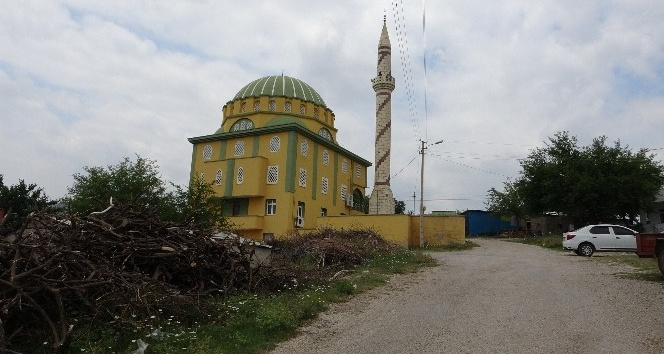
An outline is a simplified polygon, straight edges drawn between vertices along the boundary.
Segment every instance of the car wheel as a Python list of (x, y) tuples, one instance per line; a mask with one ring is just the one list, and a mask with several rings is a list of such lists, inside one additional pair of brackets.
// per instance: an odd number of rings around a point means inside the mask
[(583, 244), (579, 245), (577, 250), (578, 250), (579, 255), (590, 257), (593, 254), (595, 250), (592, 244), (588, 243), (581, 243)]

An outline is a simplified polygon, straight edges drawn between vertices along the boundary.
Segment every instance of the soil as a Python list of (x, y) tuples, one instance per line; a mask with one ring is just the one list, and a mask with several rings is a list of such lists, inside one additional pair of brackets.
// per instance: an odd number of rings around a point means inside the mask
[[(627, 279), (617, 274), (634, 271), (632, 267), (611, 265), (569, 253), (547, 250), (539, 247), (492, 239), (475, 241), (482, 246), (468, 251), (430, 253), (440, 264), (414, 274), (393, 276), (386, 286), (362, 294), (345, 303), (336, 304), (302, 329), (298, 336), (280, 344), (272, 353), (534, 353), (664, 353), (664, 283)], [(607, 257), (598, 253), (592, 257)]]

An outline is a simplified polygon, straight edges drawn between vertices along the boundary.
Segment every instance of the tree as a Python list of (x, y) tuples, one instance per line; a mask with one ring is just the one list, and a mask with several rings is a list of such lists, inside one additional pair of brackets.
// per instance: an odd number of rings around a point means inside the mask
[(514, 182), (506, 182), (502, 193), (492, 188), (488, 193), (488, 205), (490, 210), (514, 212), (520, 210), (530, 215), (540, 215), (547, 212), (555, 212), (569, 216), (577, 223), (594, 223), (626, 218), (634, 221), (640, 210), (644, 210), (654, 201), (657, 194), (664, 184), (664, 168), (646, 148), (635, 152), (616, 141), (611, 147), (606, 144), (607, 137), (603, 136), (594, 139), (591, 145), (579, 148), (576, 137), (570, 136), (568, 132), (558, 132), (543, 148), (539, 148), (531, 152), (528, 157), (520, 161), (522, 169), (520, 177)]
[(223, 215), (223, 202), (222, 198), (216, 196), (213, 188), (212, 183), (207, 183), (199, 177), (195, 177), (191, 181), (187, 189), (174, 185), (175, 191), (169, 194), (168, 210), (162, 213), (165, 219), (178, 222), (187, 223), (191, 223), (197, 230), (214, 230), (229, 229), (231, 226)]
[[(69, 194), (66, 199), (73, 213), (85, 213), (102, 210), (109, 206), (109, 201), (113, 197), (113, 203), (129, 205), (138, 211), (146, 211), (154, 208), (158, 209), (162, 220), (183, 223), (191, 223), (192, 227), (201, 230), (217, 230), (228, 226), (227, 219), (222, 216), (222, 200), (214, 196), (214, 191), (211, 184), (207, 184), (199, 178), (192, 179), (187, 189), (163, 180), (160, 176), (156, 161), (136, 156), (135, 162), (126, 157), (119, 164), (106, 167), (84, 167), (85, 173), (79, 173), (74, 175), (75, 184), (68, 189)], [(173, 187), (168, 191), (167, 186)]]
[(406, 206), (404, 201), (399, 201), (395, 198), (394, 197), (395, 209), (395, 214), (404, 214), (406, 209)]
[(28, 215), (35, 211), (44, 209), (53, 204), (44, 193), (43, 189), (34, 184), (27, 184), (21, 179), (18, 184), (9, 186), (5, 185), (3, 179), (3, 175), (0, 175), (0, 208), (4, 208), (6, 216), (4, 220), (0, 220), (0, 235), (5, 235), (20, 228), (24, 223)]
[(83, 167), (85, 173), (78, 173), (73, 175), (74, 185), (68, 189), (68, 199), (71, 210), (76, 213), (86, 213), (105, 209), (109, 204), (109, 199), (113, 198), (114, 203), (130, 204), (140, 210), (145, 210), (155, 207), (162, 206), (167, 197), (166, 184), (161, 178), (158, 171), (158, 166), (155, 161), (137, 156), (135, 162), (126, 157), (118, 165), (110, 165), (106, 167)]
[(488, 191), (487, 210), (491, 212), (494, 212), (505, 215), (513, 215), (517, 218), (517, 222), (525, 213), (523, 201), (519, 193), (519, 186), (514, 182), (509, 180), (503, 183), (503, 191), (499, 191), (494, 188), (492, 188)]

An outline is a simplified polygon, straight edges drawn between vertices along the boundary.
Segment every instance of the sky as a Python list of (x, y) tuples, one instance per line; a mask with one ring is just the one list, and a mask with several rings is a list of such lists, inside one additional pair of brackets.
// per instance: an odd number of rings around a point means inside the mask
[[(392, 70), (397, 84), (392, 96), (392, 127), (391, 186), (396, 199), (405, 201), (407, 210), (414, 210), (413, 194), (419, 205), (422, 140), (427, 147), (424, 162), (424, 203), (428, 211), (486, 209), (486, 192), (520, 176), (520, 161), (558, 132), (569, 131), (583, 147), (602, 135), (632, 149), (649, 148), (661, 163), (664, 150), (664, 11), (661, 0), (542, 0), (538, 1), (452, 0), (445, 1), (361, 0), (313, 1), (297, 0), (263, 1), (192, 0), (170, 1), (8, 0), (0, 13), (0, 172), (7, 186), (23, 181), (39, 185), (52, 200), (65, 196), (75, 173), (83, 173), (85, 166), (110, 166), (137, 155), (157, 161), (163, 179), (184, 186), (189, 182), (192, 148), (186, 138), (213, 134), (221, 124), (221, 109), (245, 84), (264, 76), (282, 74), (300, 79), (318, 91), (335, 115), (338, 144), (370, 161), (374, 160), (373, 139), (366, 138), (375, 135), (375, 94), (370, 83), (376, 72), (378, 42), (385, 15), (392, 46)], [(368, 185), (373, 187), (373, 165), (368, 172)]]

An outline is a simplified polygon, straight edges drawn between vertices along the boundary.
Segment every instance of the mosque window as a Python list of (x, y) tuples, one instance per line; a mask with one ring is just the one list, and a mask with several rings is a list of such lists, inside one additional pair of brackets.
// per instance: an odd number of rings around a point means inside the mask
[(343, 159), (342, 164), (342, 171), (345, 175), (348, 171), (348, 161), (345, 159)]
[(236, 156), (240, 156), (244, 155), (245, 148), (244, 143), (244, 141), (239, 141), (235, 143), (234, 155)]
[(308, 152), (308, 142), (307, 140), (303, 140), (301, 143), (301, 153), (303, 156), (307, 156)]
[(278, 166), (268, 166), (267, 180), (267, 184), (276, 184), (278, 181)]
[(246, 106), (246, 102), (243, 102), (241, 105), (241, 113), (245, 113), (247, 108)]
[(316, 108), (314, 108), (313, 112), (313, 116), (314, 118), (318, 118), (318, 109)]
[(326, 139), (327, 140), (332, 141), (332, 137), (330, 132), (329, 130), (325, 128), (321, 128), (318, 132), (318, 135)]
[(254, 112), (256, 112), (260, 111), (260, 102), (261, 101), (257, 100), (255, 101), (254, 102)]
[(292, 103), (288, 101), (287, 101), (284, 106), (284, 111), (289, 113), (292, 112)]
[(270, 139), (270, 144), (269, 146), (270, 152), (275, 152), (279, 151), (280, 145), (280, 138), (277, 136), (275, 136)]
[(324, 165), (328, 165), (329, 163), (329, 152), (326, 150), (324, 150), (323, 153), (323, 163)]
[(301, 115), (305, 115), (306, 113), (306, 106), (304, 104), (300, 104), (300, 108), (299, 112)]
[(328, 189), (329, 185), (328, 178), (326, 177), (322, 177), (321, 189), (321, 193), (325, 195), (329, 194), (328, 193)]
[(239, 167), (237, 171), (237, 179), (236, 177), (237, 184), (242, 184), (244, 179), (244, 171), (243, 167)]
[(299, 173), (299, 186), (302, 187), (306, 187), (306, 174), (307, 176), (306, 169), (304, 169), (300, 168)]
[(356, 167), (356, 176), (358, 179), (362, 178), (362, 169), (360, 165), (359, 165), (357, 166)]
[(341, 199), (342, 201), (346, 201), (347, 195), (348, 195), (347, 186), (343, 184), (341, 186)]
[(276, 111), (276, 101), (274, 100), (270, 100), (268, 106), (269, 111), (273, 111), (272, 112)]
[(222, 183), (222, 170), (220, 169), (216, 171), (215, 182), (216, 185), (221, 185)]
[(266, 199), (266, 209), (265, 214), (268, 215), (275, 215), (276, 213), (276, 205), (277, 207), (276, 199)]
[(248, 130), (253, 129), (254, 125), (252, 121), (248, 119), (240, 119), (232, 125), (230, 131), (233, 132)]
[(210, 145), (205, 145), (203, 151), (203, 158), (206, 160), (208, 160), (212, 158), (212, 146)]

